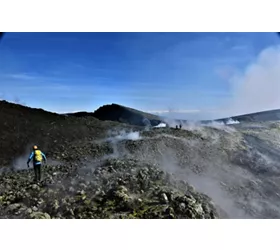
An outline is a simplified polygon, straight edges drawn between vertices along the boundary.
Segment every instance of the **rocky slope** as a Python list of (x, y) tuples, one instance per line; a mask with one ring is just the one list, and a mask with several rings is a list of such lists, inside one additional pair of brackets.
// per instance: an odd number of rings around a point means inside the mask
[(109, 159), (96, 166), (89, 166), (82, 168), (69, 165), (52, 167), (48, 166), (44, 168), (44, 172), (45, 178), (41, 185), (30, 184), (31, 172), (26, 170), (15, 173), (6, 173), (1, 176), (0, 214), (2, 218), (217, 218), (218, 215), (213, 205), (208, 197), (197, 192), (185, 182), (179, 182), (173, 179), (171, 175), (165, 173), (155, 166), (147, 164), (142, 164), (133, 159), (129, 160), (124, 160)]
[[(265, 122), (263, 123), (249, 123), (230, 126), (189, 128), (195, 136), (188, 136), (186, 131), (166, 130), (159, 134), (149, 132), (147, 140), (150, 142), (140, 147), (139, 143), (135, 148), (135, 155), (139, 155), (139, 150), (143, 150), (146, 159), (149, 158), (157, 161), (161, 160), (163, 164), (164, 169), (193, 185), (198, 190), (206, 194), (212, 198), (215, 203), (225, 210), (230, 218), (280, 218), (280, 212), (278, 208), (280, 205), (280, 188), (279, 183), (280, 165), (279, 161), (280, 151), (280, 122)], [(155, 140), (156, 144), (152, 145)], [(197, 136), (201, 134), (201, 138)]]
[[(0, 147), (0, 166), (9, 166), (14, 164), (17, 165), (17, 161), (19, 156), (27, 157), (30, 151), (31, 145), (38, 144), (43, 151), (47, 152), (50, 158), (55, 157), (55, 159), (58, 153), (63, 158), (73, 159), (71, 155), (75, 155), (76, 147), (82, 143), (88, 141), (98, 140), (107, 136), (107, 131), (119, 127), (120, 123), (110, 122), (102, 122), (93, 117), (83, 117), (79, 118), (60, 115), (39, 109), (33, 109), (23, 106), (3, 101), (0, 101), (0, 138), (1, 142)], [(121, 128), (130, 128), (122, 123)]]
[[(133, 127), (118, 123), (100, 121), (92, 117), (68, 117), (4, 102), (0, 102), (1, 123), (0, 135), (2, 142), (0, 152), (0, 218), (7, 218), (215, 218), (226, 216), (224, 212), (215, 206), (207, 196), (197, 192), (186, 182), (177, 179), (161, 168), (160, 164), (154, 164), (148, 161), (140, 161), (136, 158), (119, 155), (115, 148), (116, 140), (122, 143), (124, 138), (126, 142), (134, 140), (135, 136), (129, 137), (127, 131), (139, 130), (139, 127)], [(48, 157), (48, 164), (43, 167), (43, 179), (41, 183), (32, 183), (33, 173), (32, 169), (27, 169), (26, 160), (32, 144), (38, 144)]]
[[(132, 126), (121, 123), (100, 121), (92, 117), (67, 117), (3, 103), (0, 110), (4, 128), (0, 130), (0, 137), (5, 139), (0, 152), (1, 165), (0, 188), (1, 218), (19, 217), (24, 218), (46, 217), (57, 218), (280, 218), (280, 188), (279, 184), (280, 168), (280, 122), (247, 122), (229, 126), (214, 125), (210, 126), (184, 126), (181, 130), (170, 128), (160, 128), (153, 130), (147, 130), (143, 127)], [(27, 146), (35, 142), (42, 146), (49, 159), (48, 165), (43, 168), (43, 182), (38, 186), (31, 182), (33, 174), (31, 170), (26, 170)], [(33, 130), (41, 132), (45, 137), (33, 136)]]

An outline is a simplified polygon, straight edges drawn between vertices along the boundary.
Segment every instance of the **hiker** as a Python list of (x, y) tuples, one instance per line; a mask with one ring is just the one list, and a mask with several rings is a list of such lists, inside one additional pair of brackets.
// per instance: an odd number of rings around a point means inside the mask
[(28, 168), (30, 167), (29, 164), (32, 159), (33, 161), (33, 166), (35, 175), (34, 182), (41, 181), (41, 171), (42, 161), (46, 162), (47, 159), (46, 158), (45, 154), (41, 151), (39, 150), (37, 146), (33, 146), (33, 150), (30, 155), (27, 162)]
[(182, 124), (181, 125), (180, 123), (179, 128), (182, 129)]

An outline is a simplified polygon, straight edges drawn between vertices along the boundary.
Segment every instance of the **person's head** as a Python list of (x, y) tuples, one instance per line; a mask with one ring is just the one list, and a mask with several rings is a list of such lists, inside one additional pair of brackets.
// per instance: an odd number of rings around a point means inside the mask
[(33, 147), (33, 150), (37, 150), (38, 148), (35, 144)]

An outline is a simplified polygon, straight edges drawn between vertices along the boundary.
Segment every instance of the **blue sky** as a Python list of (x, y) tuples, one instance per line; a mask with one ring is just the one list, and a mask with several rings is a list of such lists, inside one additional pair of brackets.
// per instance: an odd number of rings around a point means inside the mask
[(68, 112), (84, 110), (93, 111), (103, 104), (117, 103), (146, 111), (181, 111), (184, 117), (199, 117), (219, 116), (218, 111), (232, 98), (233, 92), (230, 79), (237, 74), (241, 74), (256, 59), (260, 52), (269, 47), (279, 45), (280, 39), (275, 33), (6, 33), (0, 44), (0, 98), (25, 104), (32, 107), (37, 107), (56, 112)]

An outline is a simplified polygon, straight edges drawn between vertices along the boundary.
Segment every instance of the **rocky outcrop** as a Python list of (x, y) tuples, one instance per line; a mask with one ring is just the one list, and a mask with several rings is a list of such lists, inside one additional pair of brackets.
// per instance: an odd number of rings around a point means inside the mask
[(158, 116), (143, 112), (116, 104), (111, 104), (113, 105), (105, 105), (96, 110), (93, 114), (94, 117), (104, 121), (106, 120), (115, 121), (132, 125), (139, 126), (150, 126), (148, 125), (154, 126), (158, 125), (161, 121), (161, 120)]
[(130, 159), (124, 160), (110, 159), (91, 166), (84, 167), (66, 166), (58, 166), (54, 167), (46, 166), (44, 169), (44, 180), (40, 185), (29, 183), (33, 173), (29, 170), (18, 172), (12, 172), (0, 175), (0, 210), (1, 218), (33, 218), (38, 219), (61, 218), (175, 218), (206, 218), (218, 218), (218, 214), (214, 206), (209, 197), (197, 192), (185, 182), (174, 179), (173, 176), (160, 170), (157, 165), (140, 164), (135, 160)]

